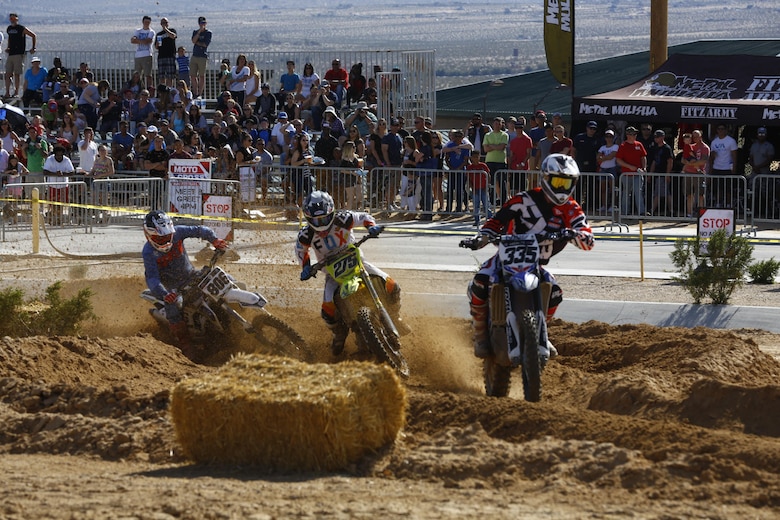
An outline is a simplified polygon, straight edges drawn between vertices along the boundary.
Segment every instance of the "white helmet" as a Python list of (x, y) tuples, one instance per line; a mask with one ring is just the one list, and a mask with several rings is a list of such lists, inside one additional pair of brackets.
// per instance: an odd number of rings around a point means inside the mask
[(144, 232), (147, 239), (152, 246), (157, 250), (164, 253), (170, 251), (173, 245), (173, 237), (175, 230), (172, 220), (167, 214), (161, 211), (151, 211), (146, 216), (144, 222)]
[(580, 176), (579, 168), (573, 158), (563, 154), (555, 153), (547, 156), (542, 163), (541, 167), (542, 179), (541, 184), (542, 190), (551, 202), (556, 205), (562, 205), (571, 197)]
[(319, 232), (328, 230), (333, 220), (334, 214), (334, 202), (331, 196), (327, 192), (321, 191), (314, 191), (306, 197), (304, 202), (303, 213), (310, 226), (315, 230)]

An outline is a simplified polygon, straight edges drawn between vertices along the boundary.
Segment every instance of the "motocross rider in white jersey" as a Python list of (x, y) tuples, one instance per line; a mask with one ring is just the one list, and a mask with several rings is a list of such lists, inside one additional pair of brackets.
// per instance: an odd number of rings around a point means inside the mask
[[(561, 154), (550, 154), (541, 165), (541, 186), (513, 195), (492, 218), (487, 220), (475, 237), (463, 241), (462, 245), (476, 249), (483, 247), (489, 242), (489, 238), (512, 233), (558, 233), (565, 229), (572, 229), (576, 232), (575, 243), (581, 250), (591, 250), (594, 244), (594, 237), (581, 206), (571, 197), (581, 173), (572, 157)], [(496, 255), (484, 262), (469, 286), (468, 292), (471, 314), (473, 318), (475, 357), (484, 358), (491, 354), (487, 325), (490, 286), (498, 280)], [(562, 299), (562, 292), (553, 275), (542, 268), (544, 280), (553, 283), (548, 307), (547, 322), (553, 317)], [(565, 248), (566, 242), (546, 240), (540, 243), (541, 265), (547, 264), (550, 258)], [(556, 354), (554, 347), (548, 342), (551, 356)]]
[[(353, 232), (355, 226), (364, 226), (371, 235), (378, 235), (383, 229), (376, 225), (374, 218), (369, 213), (346, 210), (335, 211), (332, 197), (327, 192), (315, 191), (306, 197), (303, 206), (303, 212), (308, 224), (300, 230), (295, 246), (295, 254), (302, 269), (301, 280), (306, 280), (312, 276), (310, 250), (313, 248), (317, 263), (339, 252), (347, 245), (356, 241)], [(347, 326), (338, 315), (334, 300), (335, 293), (338, 289), (338, 284), (330, 275), (326, 275), (321, 312), (322, 317), (333, 334), (331, 348), (333, 355), (339, 355), (343, 350), (349, 330)], [(371, 277), (377, 276), (384, 280), (386, 293), (391, 314), (397, 315), (400, 304), (400, 286), (383, 271), (364, 260), (364, 266)]]
[(144, 222), (144, 231), (147, 241), (142, 250), (147, 286), (154, 295), (165, 302), (165, 316), (169, 322), (171, 331), (176, 339), (177, 345), (185, 355), (189, 355), (191, 348), (189, 333), (177, 303), (177, 289), (187, 282), (195, 270), (188, 257), (183, 241), (187, 238), (198, 238), (208, 241), (217, 249), (227, 249), (227, 242), (217, 237), (212, 229), (206, 226), (174, 226), (172, 219), (163, 211), (151, 211), (146, 216)]

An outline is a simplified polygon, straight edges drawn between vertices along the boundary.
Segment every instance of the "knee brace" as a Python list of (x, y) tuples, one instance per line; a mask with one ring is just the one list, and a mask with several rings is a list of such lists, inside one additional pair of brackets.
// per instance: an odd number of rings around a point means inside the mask
[(476, 274), (468, 288), (467, 294), (471, 305), (480, 306), (488, 304), (489, 292), (489, 279), (487, 275), (481, 274)]
[(553, 318), (558, 306), (562, 301), (562, 290), (558, 284), (554, 283), (550, 294), (547, 314), (546, 319), (549, 322)]

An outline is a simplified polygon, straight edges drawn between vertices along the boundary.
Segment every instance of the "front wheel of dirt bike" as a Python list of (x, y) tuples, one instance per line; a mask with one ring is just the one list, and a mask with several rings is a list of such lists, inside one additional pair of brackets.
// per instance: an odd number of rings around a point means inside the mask
[(367, 307), (361, 307), (358, 312), (357, 317), (357, 322), (359, 330), (368, 348), (377, 358), (381, 362), (385, 362), (395, 369), (397, 373), (403, 377), (408, 377), (410, 373), (408, 365), (400, 350), (400, 343), (398, 339), (392, 332), (387, 330), (378, 313)]
[(539, 357), (539, 326), (536, 314), (533, 310), (526, 309), (522, 311), (521, 320), (521, 324), (524, 344), (523, 348), (522, 363), (523, 387), (525, 401), (538, 402), (541, 398), (541, 365)]
[(264, 311), (253, 318), (252, 323), (255, 338), (260, 344), (259, 352), (263, 353), (288, 357), (307, 362), (313, 360), (313, 353), (303, 338), (291, 327), (278, 318)]
[(494, 356), (483, 359), (483, 375), (486, 395), (494, 397), (505, 397), (509, 394), (511, 379), (511, 367), (498, 364)]

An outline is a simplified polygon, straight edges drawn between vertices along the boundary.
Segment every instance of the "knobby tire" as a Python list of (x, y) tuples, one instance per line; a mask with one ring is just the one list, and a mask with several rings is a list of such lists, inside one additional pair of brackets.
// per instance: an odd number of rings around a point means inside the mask
[(358, 311), (357, 318), (357, 322), (359, 330), (368, 348), (376, 357), (380, 361), (388, 364), (395, 369), (397, 373), (403, 377), (408, 377), (410, 373), (407, 361), (400, 352), (400, 343), (393, 333), (387, 330), (378, 314), (368, 307), (361, 307)]
[(268, 313), (257, 314), (252, 321), (252, 325), (255, 330), (254, 336), (260, 344), (262, 353), (284, 356), (307, 362), (313, 360), (313, 353), (304, 339), (294, 329), (278, 318)]
[(523, 386), (525, 400), (531, 402), (538, 402), (541, 398), (541, 364), (539, 356), (539, 325), (536, 313), (532, 310), (527, 309), (522, 311), (521, 319), (522, 321), (521, 325), (524, 343), (523, 345), (522, 364)]

